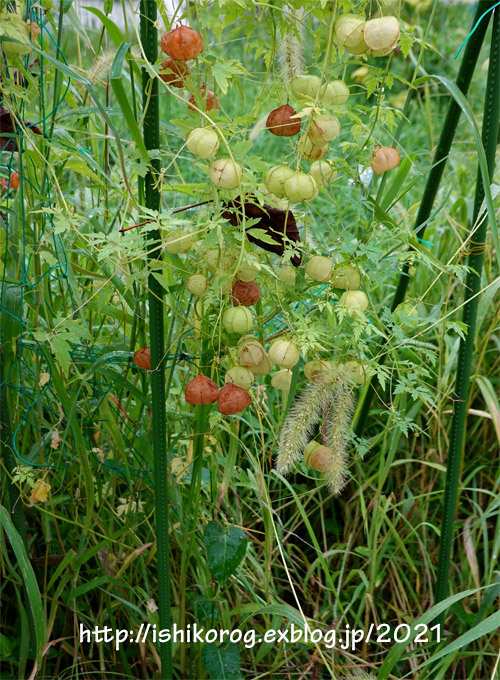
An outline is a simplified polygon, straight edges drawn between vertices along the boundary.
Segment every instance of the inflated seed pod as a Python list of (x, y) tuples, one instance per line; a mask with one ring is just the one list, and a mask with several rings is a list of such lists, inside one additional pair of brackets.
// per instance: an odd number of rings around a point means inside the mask
[(312, 163), (309, 169), (309, 173), (315, 180), (318, 185), (326, 185), (330, 183), (337, 175), (337, 171), (333, 165), (328, 161), (323, 160), (319, 160)]
[(324, 158), (328, 152), (328, 142), (320, 146), (315, 145), (308, 134), (303, 134), (300, 138), (297, 144), (297, 151), (301, 157), (307, 160), (312, 161), (318, 160)]
[(232, 383), (228, 383), (219, 391), (218, 398), (218, 410), (224, 415), (232, 415), (243, 411), (251, 402), (251, 398), (247, 391)]
[(160, 78), (166, 83), (174, 87), (181, 88), (184, 86), (184, 81), (190, 72), (188, 65), (183, 61), (179, 61), (172, 59), (167, 59), (161, 63), (161, 69), (159, 73)]
[(206, 276), (202, 274), (195, 274), (187, 279), (186, 283), (186, 287), (189, 292), (196, 297), (203, 297), (209, 290), (210, 284)]
[(309, 467), (319, 472), (324, 472), (329, 469), (331, 464), (332, 452), (332, 448), (321, 445), (319, 442), (313, 440), (308, 443), (304, 449), (304, 462), (308, 468)]
[(339, 302), (347, 308), (346, 312), (348, 316), (355, 316), (357, 312), (364, 312), (368, 308), (369, 304), (368, 298), (364, 292), (359, 290), (352, 291), (347, 291), (342, 294)]
[(272, 363), (278, 365), (283, 368), (291, 368), (297, 364), (300, 358), (300, 352), (296, 345), (292, 342), (287, 340), (278, 338), (271, 345), (268, 351), (268, 355)]
[(333, 264), (330, 258), (317, 255), (310, 258), (306, 264), (305, 270), (307, 275), (314, 280), (320, 282), (327, 281), (330, 277), (333, 268)]
[(322, 381), (325, 377), (329, 376), (331, 377), (335, 375), (338, 370), (338, 366), (332, 361), (316, 360), (309, 360), (304, 366), (304, 373), (309, 381), (317, 383)]
[(294, 174), (295, 171), (284, 165), (278, 165), (270, 169), (265, 175), (264, 182), (267, 190), (278, 198), (282, 198), (285, 194), (284, 185), (285, 181)]
[(138, 350), (134, 353), (133, 362), (136, 366), (142, 369), (147, 370), (151, 370), (151, 356), (150, 347), (146, 347)]
[(369, 374), (367, 368), (364, 364), (357, 361), (347, 361), (343, 366), (343, 371), (355, 382), (361, 385), (366, 384), (367, 380), (368, 382)]
[(232, 297), (231, 301), (234, 306), (244, 305), (245, 306), (250, 306), (256, 303), (260, 299), (261, 291), (259, 285), (252, 281), (243, 281), (237, 280), (232, 287)]
[(168, 254), (184, 254), (192, 248), (194, 244), (194, 240), (191, 234), (186, 233), (179, 229), (169, 233), (166, 238), (165, 249)]
[(252, 314), (248, 308), (244, 306), (240, 306), (236, 307), (230, 307), (223, 313), (222, 321), (224, 328), (230, 333), (236, 333), (242, 335), (249, 331), (253, 324), (253, 318)]
[(347, 263), (343, 263), (336, 266), (335, 267), (331, 276), (330, 281), (335, 288), (349, 290), (358, 290), (361, 284), (361, 276), (359, 270), (353, 265)]
[(290, 390), (292, 378), (292, 372), (288, 369), (282, 369), (274, 374), (271, 379), (271, 385), (276, 388), (286, 393)]
[(161, 47), (162, 51), (172, 58), (177, 60), (184, 61), (196, 58), (203, 50), (203, 42), (199, 33), (187, 26), (182, 25), (162, 35), (161, 42)]
[(218, 110), (220, 107), (219, 97), (210, 89), (205, 90), (205, 86), (201, 86), (198, 97), (195, 93), (191, 94), (188, 100), (188, 109), (194, 111), (198, 109), (202, 110), (204, 106), (206, 112), (213, 110), (213, 109)]
[(294, 285), (296, 280), (296, 273), (295, 268), (291, 267), (287, 267), (281, 271), (278, 275), (278, 277), (280, 280), (288, 285)]
[(260, 270), (257, 266), (252, 264), (244, 263), (238, 269), (236, 273), (236, 277), (241, 281), (246, 282), (254, 281), (258, 275)]
[(265, 349), (257, 339), (253, 338), (242, 338), (238, 344), (237, 353), (238, 359), (241, 364), (251, 370), (261, 364), (267, 356)]
[(300, 118), (295, 117), (297, 113), (295, 109), (289, 105), (286, 104), (275, 109), (269, 113), (266, 123), (267, 129), (273, 134), (277, 136), (294, 136), (300, 132), (301, 124)]
[(308, 135), (313, 145), (320, 146), (328, 145), (329, 142), (335, 140), (340, 134), (340, 124), (337, 118), (331, 114), (320, 114), (313, 117), (308, 130)]
[(264, 357), (260, 363), (256, 365), (249, 366), (250, 370), (256, 375), (268, 375), (272, 370), (273, 365), (267, 353), (266, 353)]
[(299, 75), (293, 77), (291, 83), (292, 94), (295, 98), (300, 100), (305, 99), (315, 99), (320, 89), (321, 81), (319, 77), (314, 75)]
[(214, 185), (222, 189), (231, 190), (237, 188), (241, 182), (243, 173), (243, 168), (236, 162), (229, 158), (221, 158), (213, 162), (209, 169), (209, 177)]
[(399, 22), (396, 17), (390, 16), (367, 21), (363, 27), (363, 38), (369, 49), (372, 56), (385, 56), (391, 53), (395, 47), (398, 41), (400, 32)]
[(375, 174), (379, 175), (389, 170), (395, 169), (400, 164), (400, 153), (393, 147), (379, 147), (375, 152), (371, 162), (371, 167)]
[(349, 87), (341, 80), (335, 80), (328, 83), (322, 88), (321, 95), (321, 100), (335, 105), (342, 105), (346, 103), (350, 95)]
[(201, 373), (199, 376), (189, 381), (185, 389), (185, 400), (192, 405), (206, 405), (214, 402), (217, 400), (219, 393), (217, 386), (213, 381)]
[(286, 179), (284, 183), (284, 191), (287, 198), (293, 202), (298, 202), (311, 200), (317, 196), (318, 192), (317, 186), (314, 178), (303, 172), (299, 171), (293, 173), (293, 175)]
[(219, 139), (215, 130), (210, 128), (203, 128), (199, 127), (193, 129), (187, 137), (186, 144), (187, 147), (190, 152), (204, 159), (208, 158), (216, 154), (219, 148)]
[(341, 15), (336, 21), (334, 29), (337, 43), (345, 48), (349, 53), (357, 55), (362, 54), (368, 50), (368, 46), (364, 40), (363, 35), (363, 29), (365, 22), (364, 18), (353, 14), (346, 13)]
[(225, 384), (233, 383), (239, 387), (246, 390), (250, 389), (254, 382), (254, 374), (247, 367), (240, 365), (236, 365), (227, 371), (225, 375)]

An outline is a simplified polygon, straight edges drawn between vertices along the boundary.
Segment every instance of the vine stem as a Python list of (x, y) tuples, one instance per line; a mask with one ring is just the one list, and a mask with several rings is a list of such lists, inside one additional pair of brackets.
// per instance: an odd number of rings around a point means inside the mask
[[(169, 531), (168, 503), (169, 499), (166, 436), (165, 374), (164, 349), (165, 345), (163, 311), (164, 307), (164, 290), (152, 271), (148, 279), (148, 291), (150, 331), (152, 407), (155, 507), (157, 550), (159, 627), (163, 629), (170, 629), (171, 616), (170, 607)], [(142, 91), (144, 111), (143, 124), (143, 138), (147, 150), (158, 149), (160, 145), (159, 134), (159, 111), (158, 78), (151, 78), (147, 70), (142, 69)], [(142, 45), (146, 59), (151, 63), (156, 63), (158, 54), (158, 38), (156, 25), (157, 15), (157, 6), (155, 0), (141, 0), (140, 32)], [(160, 210), (161, 194), (158, 181), (160, 168), (159, 159), (152, 159), (145, 180), (145, 204), (148, 209)], [(160, 644), (161, 676), (163, 680), (169, 680), (173, 677), (172, 670), (172, 654), (171, 641)], [(153, 271), (161, 245), (160, 231), (156, 229), (149, 233), (149, 259)]]
[[(448, 457), (440, 539), (440, 546), (437, 568), (436, 603), (447, 597), (449, 588), (449, 577), (458, 490), (469, 396), (471, 369), (475, 339), (476, 325), (488, 220), (486, 215), (482, 218), (470, 246), (462, 319), (467, 331), (466, 337), (460, 340), (454, 396), (454, 412), (451, 420)], [(489, 178), (493, 174), (500, 119), (500, 7), (494, 11), (493, 25), (482, 131), (482, 140), (485, 150)], [(471, 231), (479, 218), (485, 191), (481, 170), (477, 169), (476, 190)], [(444, 623), (445, 611), (439, 619)]]
[[(422, 237), (431, 214), (461, 114), (461, 108), (453, 97), (450, 101), (431, 169), (427, 180), (419, 209), (413, 228), (414, 233)], [(463, 94), (467, 94), (485, 36), (491, 14), (488, 14), (473, 33), (465, 49), (464, 54), (456, 80), (456, 84)], [(364, 429), (375, 391), (371, 379), (364, 389), (359, 401), (356, 418), (353, 429), (356, 435), (360, 436)], [(408, 272), (410, 265), (405, 263), (398, 283), (391, 307), (392, 312), (404, 300), (410, 280)], [(480, 0), (471, 26), (475, 26), (480, 17), (493, 6), (495, 0)], [(382, 355), (379, 363), (384, 363), (386, 355)]]

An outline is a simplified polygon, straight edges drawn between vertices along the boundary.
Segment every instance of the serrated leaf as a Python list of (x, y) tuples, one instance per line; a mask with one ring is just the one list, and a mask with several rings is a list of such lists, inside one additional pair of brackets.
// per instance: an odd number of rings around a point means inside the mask
[(216, 522), (212, 521), (206, 525), (204, 532), (204, 541), (207, 557), (209, 569), (213, 576), (222, 586), (234, 572), (245, 556), (247, 543), (247, 538), (243, 531), (233, 526), (229, 526), (227, 531)]
[(215, 644), (206, 644), (202, 652), (202, 660), (209, 674), (211, 680), (238, 680), (241, 678), (240, 663), (240, 656), (237, 644), (231, 643), (226, 646), (218, 646)]

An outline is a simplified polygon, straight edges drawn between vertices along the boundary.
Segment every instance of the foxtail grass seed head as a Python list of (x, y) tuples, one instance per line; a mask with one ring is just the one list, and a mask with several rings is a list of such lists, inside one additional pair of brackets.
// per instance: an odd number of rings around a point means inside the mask
[(277, 55), (280, 75), (283, 81), (286, 85), (290, 84), (295, 77), (302, 72), (304, 63), (301, 40), (301, 34), (303, 31), (301, 23), (295, 21), (295, 28), (298, 33), (298, 35), (293, 31), (289, 31), (284, 34), (278, 49)]

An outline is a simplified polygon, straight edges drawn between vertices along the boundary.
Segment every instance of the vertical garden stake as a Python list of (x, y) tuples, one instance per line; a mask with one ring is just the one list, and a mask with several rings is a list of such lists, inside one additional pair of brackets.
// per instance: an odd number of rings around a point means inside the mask
[[(166, 438), (164, 339), (163, 303), (164, 291), (162, 286), (151, 272), (148, 280), (150, 337), (153, 438), (157, 551), (159, 625), (161, 629), (170, 629), (169, 529), (168, 512), (168, 474)], [(158, 78), (151, 78), (147, 70), (142, 70), (142, 85), (144, 113), (144, 123), (143, 134), (147, 151), (159, 148), (159, 111)], [(157, 8), (155, 0), (141, 0), (141, 14), (140, 18), (141, 40), (146, 59), (153, 64), (157, 61), (158, 43), (157, 29), (155, 25), (157, 17)], [(160, 210), (160, 190), (158, 185), (159, 159), (152, 159), (145, 180), (145, 204), (148, 209)], [(169, 680), (172, 676), (171, 643), (162, 643), (160, 648), (161, 670), (162, 679)], [(150, 259), (152, 264), (160, 255), (161, 238), (158, 229), (150, 232)]]
[[(448, 109), (434, 157), (433, 164), (430, 170), (417, 216), (412, 230), (422, 238), (431, 214), (458, 124), (461, 112), (461, 108), (454, 98), (451, 98)], [(488, 13), (473, 32), (468, 40), (456, 80), (456, 84), (463, 94), (467, 94), (477, 62), (487, 29), (491, 13)], [(354, 427), (355, 434), (361, 435), (369, 412), (372, 399), (374, 395), (374, 388), (370, 380), (364, 391)], [(410, 264), (405, 264), (401, 273), (391, 308), (392, 312), (404, 300), (410, 279), (408, 272)], [(479, 0), (472, 24), (473, 28), (484, 13), (494, 5), (495, 0)], [(385, 355), (379, 361), (383, 364)]]
[[(436, 601), (441, 601), (447, 597), (453, 534), (458, 493), (459, 475), (461, 462), (468, 403), (471, 367), (475, 337), (476, 323), (488, 220), (486, 214), (480, 215), (485, 193), (481, 172), (478, 168), (472, 226), (480, 219), (480, 223), (470, 242), (462, 321), (467, 330), (466, 338), (460, 340), (454, 398), (454, 410), (450, 428), (449, 447), (440, 539), (440, 546), (437, 570)], [(494, 15), (483, 122), (482, 139), (485, 150), (489, 177), (493, 174), (500, 119), (500, 8), (496, 8)], [(444, 611), (440, 619), (444, 621)]]

